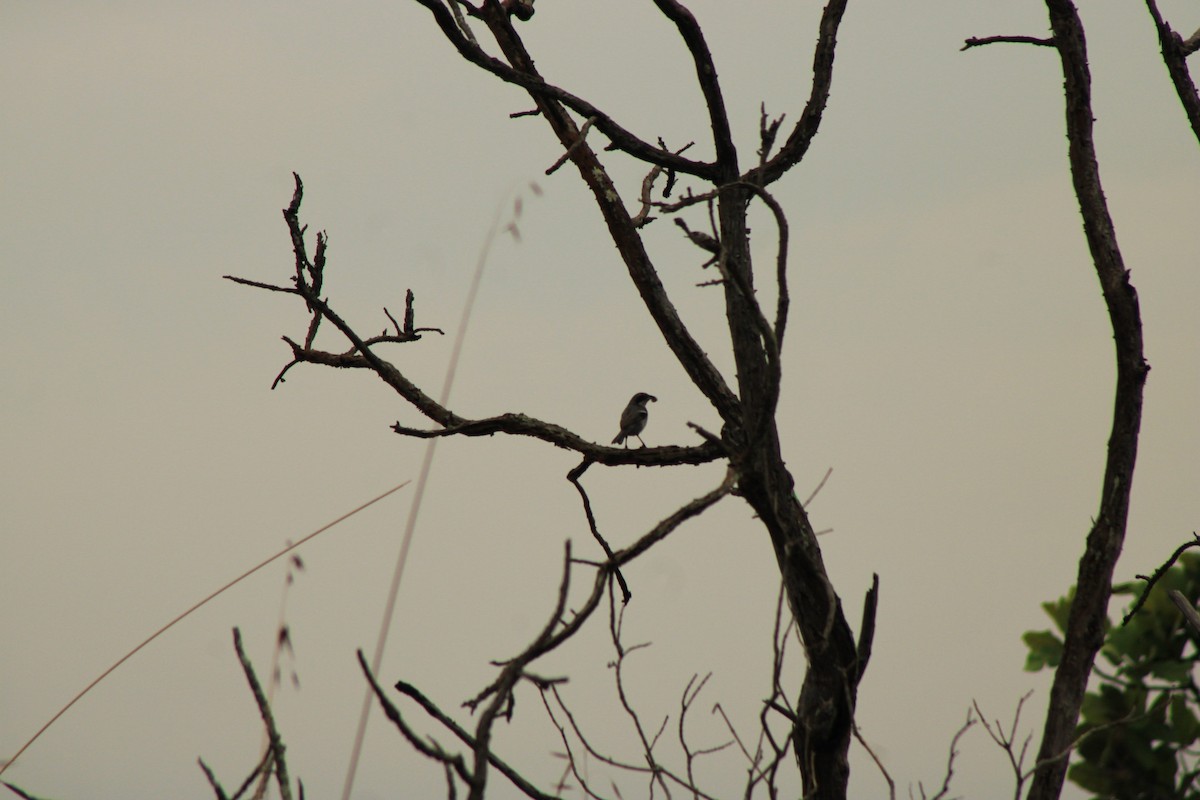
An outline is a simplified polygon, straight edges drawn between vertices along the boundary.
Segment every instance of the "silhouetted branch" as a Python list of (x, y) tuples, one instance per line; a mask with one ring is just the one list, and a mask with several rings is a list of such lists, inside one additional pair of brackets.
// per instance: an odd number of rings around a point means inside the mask
[(239, 800), (262, 775), (266, 774), (274, 754), (269, 746), (264, 751), (258, 763), (232, 796), (228, 796), (212, 771), (202, 759), (198, 759), (199, 764), (207, 779), (217, 796), (218, 800)]
[[(461, 755), (449, 753), (431, 739), (427, 742), (420, 738), (404, 719), (398, 709), (386, 696), (372, 673), (363, 653), (360, 649), (357, 654), (360, 666), (388, 719), (393, 722), (412, 746), (424, 755), (444, 765), (469, 785), (473, 785), (473, 778)], [(416, 688), (400, 680), (395, 687), (398, 691), (416, 701), (426, 713), (445, 727), (473, 751), (477, 745), (477, 739), (458, 724)], [(527, 796), (539, 800), (560, 800), (554, 796), (541, 792), (513, 768), (489, 750), (487, 762), (493, 766)]]
[(545, 175), (550, 175), (557, 170), (568, 161), (572, 153), (579, 147), (583, 145), (586, 140), (587, 133), (595, 122), (597, 118), (593, 117), (586, 120), (578, 132), (576, 142), (571, 145), (550, 167), (545, 170)]
[[(930, 800), (943, 800), (948, 793), (953, 775), (954, 762), (958, 754), (957, 746), (961, 738), (977, 721), (968, 709), (966, 722), (956, 733), (952, 739), (950, 745), (945, 776), (941, 788)], [(925, 800), (924, 786), (920, 786), (922, 799)], [(1018, 789), (1017, 800), (1021, 797)]]
[[(279, 373), (272, 384), (273, 389), (282, 383), (288, 370), (298, 362), (324, 363), (336, 366), (360, 366), (347, 360), (360, 353), (365, 362), (361, 365), (373, 368), (400, 393), (420, 408), (417, 400), (424, 402), (427, 415), (443, 409), (405, 380), (392, 366), (375, 355), (370, 347), (382, 343), (405, 343), (419, 340), (423, 332), (443, 332), (437, 328), (414, 326), (413, 295), (410, 289), (406, 294), (405, 322), (402, 328), (384, 307), (384, 312), (397, 332), (364, 339), (358, 336), (329, 306), (320, 296), (323, 287), (328, 239), (324, 233), (318, 233), (315, 256), (310, 261), (304, 236), (308, 226), (302, 226), (298, 215), (303, 196), (303, 184), (299, 174), (293, 173), (295, 187), (291, 203), (283, 211), (293, 246), (295, 275), (289, 288), (229, 275), (222, 276), (235, 283), (264, 290), (298, 295), (304, 300), (311, 316), (302, 346), (288, 337), (283, 337), (293, 351), (293, 358)], [(352, 344), (351, 350), (339, 355), (312, 350), (322, 319), (329, 320)]]
[(1126, 625), (1144, 604), (1153, 586), (1160, 580), (1183, 553), (1190, 548), (1200, 546), (1200, 535), (1193, 531), (1193, 540), (1180, 545), (1165, 563), (1159, 566), (1150, 577), (1138, 574), (1134, 577), (1147, 581), (1138, 598), (1129, 611), (1123, 618), (1122, 626)]
[[(531, 90), (530, 94), (563, 147), (572, 150), (570, 157), (585, 184), (591, 192), (630, 277), (668, 346), (695, 385), (709, 400), (725, 422), (736, 421), (741, 412), (738, 398), (679, 316), (646, 250), (638, 229), (621, 198), (621, 194), (596, 154), (586, 143), (573, 148), (579, 141), (578, 128), (574, 119), (557, 99)], [(505, 56), (517, 72), (540, 80), (533, 60), (508, 18), (489, 2), (479, 10)], [(686, 160), (672, 154), (672, 162), (654, 158), (644, 159), (668, 169), (693, 174), (706, 174), (709, 181), (719, 177), (715, 167), (707, 166), (699, 172), (681, 167), (677, 162)], [(642, 157), (625, 147), (618, 138), (614, 144), (633, 155)], [(436, 5), (435, 0), (419, 0), (424, 6)], [(594, 126), (603, 130), (604, 120), (601, 116)], [(590, 118), (597, 114), (583, 113), (583, 117)]]
[[(214, 773), (201, 758), (198, 762), (218, 800), (230, 800)], [(269, 759), (269, 750), (265, 756)], [(258, 772), (257, 768), (254, 774)]]
[(875, 631), (877, 607), (878, 603), (879, 579), (878, 574), (873, 574), (872, 585), (865, 597), (857, 646), (857, 680), (861, 681), (866, 669), (872, 653), (873, 639)]
[(1179, 590), (1170, 590), (1168, 595), (1173, 602), (1183, 615), (1191, 627), (1194, 634), (1200, 633), (1200, 615), (1197, 611), (1193, 601), (1184, 596)]
[[(584, 455), (588, 464), (653, 466), (696, 465), (711, 462), (722, 457), (725, 453), (719, 445), (709, 442), (689, 447), (673, 446), (648, 447), (636, 449), (593, 443), (562, 427), (523, 414), (509, 413), (485, 419), (469, 420), (451, 414), (455, 421), (442, 429), (420, 429), (404, 426), (397, 422), (391, 428), (398, 434), (420, 438), (430, 438), (457, 435), (470, 436), (487, 436), (499, 433), (532, 437)], [(336, 366), (368, 366), (354, 357), (339, 356), (321, 362)]]
[(20, 788), (13, 784), (6, 781), (0, 781), (0, 784), (2, 784), (12, 792), (25, 800), (43, 800), (43, 798), (33, 795)]
[[(1025, 782), (1032, 772), (1026, 773), (1023, 769), (1025, 757), (1032, 739), (1032, 733), (1026, 736), (1018, 752), (1015, 745), (1020, 715), (1026, 701), (1032, 696), (1032, 692), (1028, 692), (1018, 700), (1010, 730), (1006, 733), (997, 719), (994, 730), (979, 707), (977, 702), (973, 701), (973, 708), (989, 737), (1005, 752), (1013, 772), (1015, 784), (1014, 799), (1020, 800)], [(967, 717), (970, 721), (970, 712)]]
[(1106, 620), (1113, 573), (1125, 537), (1142, 413), (1143, 391), (1149, 367), (1144, 358), (1142, 328), (1138, 298), (1119, 249), (1101, 182), (1094, 144), (1090, 70), (1082, 23), (1071, 0), (1045, 0), (1064, 78), (1066, 124), (1072, 182), (1080, 210), (1085, 235), (1109, 315), (1115, 345), (1117, 374), (1113, 415), (1099, 509), (1079, 565), (1075, 593), (1065, 629), (1062, 656), (1054, 676), (1044, 730), (1028, 800), (1058, 800), (1068, 765), (1063, 754), (1069, 751), (1094, 660), (1104, 638), (1097, 633)]
[(268, 702), (251, 664), (243, 649), (240, 630), (235, 627), (233, 633), (235, 649), (267, 730), (268, 738), (268, 747), (271, 755), (269, 764), (265, 764), (260, 768), (266, 770), (262, 773), (265, 778), (269, 771), (274, 772), (282, 800), (292, 800), (292, 795), (285, 755), (285, 746), (275, 724), (274, 717)]
[[(606, 587), (621, 565), (629, 562), (667, 536), (683, 522), (701, 513), (728, 493), (733, 479), (731, 472), (717, 489), (688, 503), (662, 521), (630, 547), (613, 552), (607, 561), (598, 565), (591, 593), (571, 617), (566, 619), (566, 605), (572, 559), (569, 542), (565, 552), (563, 577), (554, 611), (541, 633), (517, 656), (500, 664), (502, 668), (500, 675), (466, 704), (474, 709), (490, 698), (482, 713), (474, 734), (469, 734), (413, 686), (401, 680), (394, 688), (418, 702), (426, 712), (472, 749), (474, 756), (473, 766), (467, 766), (461, 756), (449, 753), (433, 742), (425, 742), (405, 721), (397, 708), (383, 695), (360, 652), (360, 663), (386, 714), (415, 749), (430, 758), (451, 766), (471, 788), (472, 794), (481, 794), (486, 783), (486, 764), (493, 765), (531, 797), (548, 797), (525, 783), (519, 784), (520, 776), (505, 765), (490, 752), (490, 730), (497, 716), (510, 716), (514, 688), (521, 679), (531, 680), (542, 692), (553, 691), (556, 681), (537, 678), (526, 670), (532, 662), (563, 644), (578, 632), (599, 606)], [(667, 776), (683, 785), (688, 783), (672, 775)]]
[(796, 124), (777, 154), (744, 176), (744, 181), (764, 187), (778, 179), (790, 169), (802, 160), (819, 128), (831, 89), (838, 30), (847, 5), (846, 0), (830, 0), (823, 11), (819, 25), (819, 33), (813, 59), (813, 80), (809, 98)]
[(874, 751), (863, 736), (856, 722), (853, 727), (853, 733), (854, 737), (868, 754), (884, 779), (888, 786), (888, 794), (889, 800), (895, 800), (896, 794), (896, 790), (895, 783), (882, 761)]
[(666, 518), (628, 547), (614, 553), (613, 563), (619, 566), (631, 561), (666, 537), (685, 521), (702, 513), (725, 496), (730, 493), (736, 480), (736, 472), (730, 468), (722, 482), (716, 489), (688, 503)]
[(568, 474), (568, 479), (580, 494), (590, 531), (601, 546), (604, 551), (609, 563), (613, 565), (613, 574), (621, 589), (624, 603), (628, 603), (631, 597), (631, 592), (622, 573), (615, 563), (615, 556), (609, 544), (599, 532), (588, 495), (580, 482), (575, 470)]
[(714, 164), (694, 161), (666, 150), (658, 148), (636, 136), (589, 102), (545, 81), (535, 73), (517, 68), (489, 55), (480, 47), (462, 34), (448, 9), (437, 0), (415, 0), (430, 11), (442, 32), (463, 58), (507, 82), (526, 88), (535, 99), (553, 100), (565, 106), (586, 119), (595, 119), (594, 126), (624, 152), (638, 159), (670, 169), (703, 178), (715, 177)]
[(1163, 60), (1192, 129), (1195, 137), (1200, 141), (1200, 96), (1186, 64), (1186, 57), (1200, 48), (1200, 37), (1194, 36), (1187, 42), (1165, 21), (1160, 13), (1155, 0), (1146, 0), (1147, 7), (1154, 21), (1160, 44)]
[(678, 723), (678, 739), (685, 756), (687, 781), (692, 787), (697, 785), (694, 769), (696, 759), (701, 756), (710, 755), (721, 751), (729, 747), (735, 740), (731, 739), (719, 745), (694, 750), (689, 744), (685, 735), (685, 725), (688, 712), (712, 675), (710, 671), (697, 683), (698, 675), (693, 674), (682, 694), (680, 704), (680, 711)]
[(1053, 38), (1045, 38), (1022, 35), (999, 35), (984, 37), (971, 37), (966, 40), (960, 51), (964, 51), (970, 48), (998, 43), (1009, 43), (1028, 44), (1038, 46), (1055, 47), (1055, 42)]
[[(541, 687), (543, 705), (548, 717), (558, 732), (568, 763), (566, 771), (574, 776), (588, 797), (602, 798), (590, 785), (584, 770), (580, 768), (581, 757), (572, 745), (572, 736), (580, 743), (587, 754), (601, 762), (621, 771), (645, 776), (649, 783), (646, 796), (655, 797), (659, 788), (666, 797), (671, 797), (671, 786), (681, 787), (697, 799), (714, 800), (712, 796), (700, 788), (695, 782), (693, 768), (695, 758), (721, 749), (733, 742), (714, 748), (693, 750), (687, 742), (684, 732), (684, 720), (706, 679), (695, 687), (695, 675), (683, 692), (678, 733), (686, 761), (686, 777), (680, 775), (659, 760), (655, 750), (670, 719), (665, 717), (652, 735), (644, 727), (640, 715), (626, 694), (623, 673), (625, 658), (649, 644), (626, 646), (621, 639), (621, 622), (627, 606), (622, 605), (618, 611), (610, 591), (610, 636), (618, 657), (609, 666), (613, 668), (618, 699), (622, 709), (632, 723), (642, 750), (642, 763), (625, 762), (603, 752), (587, 736), (556, 686)], [(559, 718), (560, 713), (567, 720), (565, 725)]]
[(594, 444), (564, 428), (520, 414), (506, 414), (482, 420), (471, 420), (459, 416), (434, 400), (389, 362), (379, 357), (372, 348), (381, 343), (403, 343), (419, 340), (421, 332), (440, 329), (414, 327), (411, 291), (407, 293), (405, 319), (402, 326), (384, 309), (396, 332), (369, 338), (360, 337), (316, 292), (323, 279), (325, 238), (319, 236), (318, 255), (313, 261), (309, 260), (298, 215), (304, 185), (297, 174), (292, 202), (284, 212), (295, 253), (294, 286), (284, 287), (232, 276), (225, 277), (236, 283), (266, 290), (297, 295), (304, 299), (315, 320), (326, 319), (343, 334), (352, 346), (340, 354), (312, 348), (316, 325), (310, 325), (304, 345), (284, 336), (292, 352), (292, 359), (276, 377), (273, 387), (282, 382), (287, 371), (299, 363), (310, 363), (339, 368), (371, 370), (426, 417), (441, 425), (441, 429), (425, 430), (395, 424), (392, 429), (399, 434), (421, 438), (452, 435), (478, 436), (503, 433), (533, 437), (581, 453), (595, 462), (607, 465), (634, 464), (642, 466), (662, 466), (705, 463), (722, 457), (722, 449), (711, 443), (690, 447), (669, 447), (634, 450)]
[(737, 157), (727, 113), (714, 62), (701, 28), (689, 10), (675, 0), (654, 0), (657, 7), (677, 28), (693, 59), (697, 81), (704, 97), (709, 116), (710, 129), (713, 133), (717, 167), (730, 175), (737, 174)]

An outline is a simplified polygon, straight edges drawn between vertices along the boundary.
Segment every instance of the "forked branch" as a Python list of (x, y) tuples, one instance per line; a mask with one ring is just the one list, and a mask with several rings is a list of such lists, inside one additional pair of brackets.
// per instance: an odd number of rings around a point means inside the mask
[(1146, 0), (1147, 7), (1155, 24), (1159, 40), (1163, 60), (1194, 134), (1200, 142), (1200, 95), (1187, 67), (1186, 57), (1200, 48), (1200, 36), (1193, 35), (1187, 42), (1162, 17), (1155, 0)]

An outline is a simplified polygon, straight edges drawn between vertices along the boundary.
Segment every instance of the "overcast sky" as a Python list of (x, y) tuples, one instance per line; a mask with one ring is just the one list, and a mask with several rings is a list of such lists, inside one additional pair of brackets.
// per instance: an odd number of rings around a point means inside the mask
[[(544, 176), (561, 151), (538, 118), (508, 119), (531, 101), (460, 60), (416, 2), (5, 3), (0, 8), (0, 260), (3, 282), (0, 406), (0, 757), (7, 758), (76, 692), (160, 625), (250, 565), (419, 471), (425, 443), (393, 435), (388, 425), (422, 421), (375, 377), (306, 365), (269, 391), (307, 319), (300, 302), (223, 282), (225, 273), (286, 284), (293, 258), (282, 216), (297, 170), (307, 185), (302, 220), (330, 235), (326, 294), (361, 333), (378, 333), (414, 290), (418, 324), (454, 330), (487, 228), (521, 196), (520, 238), (493, 245), (450, 406), (468, 418), (520, 410), (606, 443), (630, 394), (655, 393), (646, 443), (696, 443), (688, 421), (714, 428), (718, 419), (673, 360), (631, 286), (584, 187), (570, 168)], [(873, 572), (882, 580), (875, 654), (860, 692), (859, 725), (900, 786), (941, 784), (949, 742), (973, 702), (1006, 721), (1024, 692), (1034, 692), (1022, 720), (1038, 741), (1049, 675), (1025, 673), (1021, 632), (1050, 625), (1039, 606), (1068, 590), (1099, 496), (1115, 376), (1110, 328), (1069, 185), (1058, 56), (1050, 49), (1008, 45), (958, 52), (966, 36), (1047, 33), (1040, 3), (853, 2), (843, 24), (829, 109), (808, 158), (775, 188), (791, 219), (792, 310), (779, 426), (802, 497), (834, 470), (811, 509), (832, 578), (855, 628)], [(1200, 281), (1193, 230), (1200, 201), (1200, 155), (1159, 57), (1152, 23), (1138, 2), (1085, 3), (1103, 181), (1143, 313), (1150, 373), (1122, 581), (1159, 565), (1200, 521)], [(407, 570), (380, 680), (414, 682), (449, 710), (476, 692), (540, 629), (552, 607), (565, 539), (581, 557), (599, 557), (566, 472), (578, 459), (539, 443), (495, 437), (441, 443)], [(195, 759), (200, 755), (233, 787), (257, 759), (261, 728), (229, 639), (238, 624), (261, 675), (267, 675), (286, 576), (282, 563), (239, 585), (136, 656), (69, 711), (3, 777), (51, 798), (211, 797)], [(627, 642), (654, 642), (627, 662), (636, 700), (651, 721), (672, 714), (691, 674), (713, 672), (690, 729), (700, 745), (724, 741), (714, 701), (750, 736), (769, 683), (770, 634), (778, 574), (768, 539), (745, 505), (731, 497), (631, 566)], [(275, 700), (292, 767), (313, 798), (339, 796), (363, 689), (353, 650), (373, 647), (412, 492), (404, 490), (303, 548), (304, 570), (286, 598), (300, 688), (283, 687)], [(711, 156), (700, 95), (674, 28), (647, 2), (542, 1), (522, 32), (545, 77), (587, 98), (640, 135)], [(760, 104), (794, 122), (807, 95), (819, 2), (689, 2), (709, 36), (744, 162), (753, 157)], [(585, 479), (603, 532), (619, 547), (722, 479), (721, 467), (591, 470)], [(565, 691), (606, 750), (638, 758), (616, 704), (602, 619), (591, 630), (537, 671), (573, 675)], [(733, 379), (718, 289), (700, 288), (702, 256), (665, 220), (647, 228), (647, 241), (675, 303), (717, 364)], [(356, 797), (436, 796), (443, 778), (378, 717), (371, 723)], [(498, 731), (497, 750), (545, 787), (559, 774), (558, 744), (533, 692), (524, 691), (513, 729)], [(961, 742), (953, 789), (970, 798), (1010, 795), (1006, 759), (977, 728)], [(385, 352), (432, 395), (440, 388), (453, 337), (432, 336)], [(884, 780), (855, 746), (853, 796), (880, 796)], [(745, 767), (727, 759), (704, 776), (716, 794), (736, 795)], [(631, 203), (644, 169), (604, 155)], [(1186, 34), (1200, 23), (1191, 4), (1176, 0), (1162, 10)], [(762, 264), (773, 247), (770, 217), (754, 216)], [(643, 783), (624, 781), (624, 797), (641, 796)]]

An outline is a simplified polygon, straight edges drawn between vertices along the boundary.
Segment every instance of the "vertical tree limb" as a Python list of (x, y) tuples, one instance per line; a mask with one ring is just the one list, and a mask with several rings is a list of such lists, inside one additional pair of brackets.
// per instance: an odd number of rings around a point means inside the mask
[(1056, 758), (1071, 745), (1090, 671), (1102, 642), (1114, 568), (1125, 536), (1141, 418), (1144, 382), (1149, 368), (1144, 359), (1140, 313), (1137, 295), (1122, 259), (1100, 181), (1092, 133), (1091, 81), (1083, 26), (1072, 0), (1046, 0), (1056, 49), (1060, 56), (1065, 82), (1066, 118), (1071, 174), (1089, 248), (1109, 314), (1116, 348), (1117, 376), (1113, 416), (1099, 510), (1079, 564), (1076, 592), (1066, 627), (1062, 659), (1054, 677), (1038, 760), (1039, 764), (1030, 787), (1029, 800), (1056, 800), (1060, 795), (1067, 768), (1067, 758)]

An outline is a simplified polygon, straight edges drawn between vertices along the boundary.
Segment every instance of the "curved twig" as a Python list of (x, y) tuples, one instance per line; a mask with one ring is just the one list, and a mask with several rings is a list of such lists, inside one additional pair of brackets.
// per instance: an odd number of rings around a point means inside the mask
[[(583, 470), (577, 469), (570, 472), (567, 476), (580, 495), (589, 527), (593, 536), (601, 546), (610, 563), (614, 563), (613, 574), (622, 592), (623, 602), (628, 603), (631, 598), (631, 592), (625, 579), (618, 566), (614, 562), (615, 556), (609, 544), (599, 532), (589, 498), (579, 479)], [(583, 463), (587, 464), (589, 460), (585, 459)]]
[(818, 130), (831, 89), (837, 35), (847, 4), (847, 0), (830, 0), (823, 11), (819, 26), (819, 35), (813, 61), (813, 81), (809, 98), (801, 115), (789, 136), (776, 155), (746, 175), (746, 181), (765, 186), (778, 179), (803, 158)]
[(737, 175), (737, 153), (732, 137), (730, 125), (715, 66), (702, 30), (691, 12), (676, 0), (655, 0), (656, 7), (675, 24), (693, 59), (698, 83), (703, 94), (709, 115), (710, 126), (714, 136), (715, 162), (726, 175)]
[(537, 97), (552, 99), (585, 118), (594, 118), (596, 128), (612, 141), (617, 148), (642, 161), (708, 180), (716, 178), (715, 164), (695, 161), (657, 147), (641, 139), (620, 125), (607, 114), (585, 100), (543, 80), (540, 76), (523, 71), (487, 54), (483, 49), (462, 34), (448, 9), (437, 0), (415, 0), (430, 11), (445, 36), (463, 58), (505, 81), (522, 87)]

